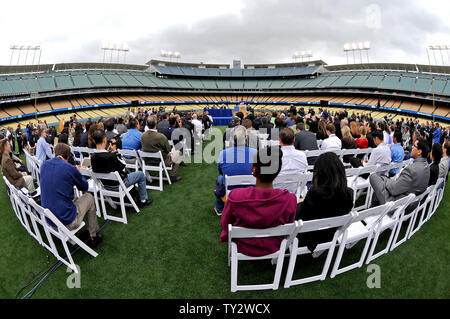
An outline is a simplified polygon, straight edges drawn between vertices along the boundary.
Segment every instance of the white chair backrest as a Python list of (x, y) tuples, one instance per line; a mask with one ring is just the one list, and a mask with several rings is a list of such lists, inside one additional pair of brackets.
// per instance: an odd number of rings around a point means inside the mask
[(139, 157), (138, 156), (137, 151), (135, 150), (129, 150), (121, 149), (117, 151), (119, 152), (118, 153), (123, 156), (127, 156), (135, 158)]
[(340, 227), (343, 228), (347, 227), (351, 222), (354, 217), (354, 213), (352, 212), (348, 214), (341, 216), (315, 220), (306, 221), (302, 221), (302, 224), (297, 233), (306, 233), (316, 231), (323, 230)]
[(395, 201), (394, 201), (392, 206), (389, 210), (388, 213), (390, 212), (394, 212), (393, 215), (394, 218), (397, 218), (408, 205), (412, 202), (413, 202), (416, 197), (416, 195), (415, 194), (411, 194), (407, 196), (402, 198)]
[(256, 185), (256, 179), (254, 176), (250, 175), (245, 175), (231, 176), (225, 175), (225, 181), (226, 193), (228, 197), (229, 191), (230, 193), (229, 187), (234, 186), (251, 186)]
[(378, 217), (377, 220), (381, 220), (385, 215), (393, 206), (393, 202), (388, 202), (383, 205), (378, 206), (357, 212), (355, 216), (352, 221), (352, 223), (356, 223), (366, 219), (366, 218), (374, 216), (374, 217)]
[(228, 236), (232, 239), (237, 238), (264, 238), (273, 237), (290, 236), (294, 234), (296, 227), (296, 222), (288, 224), (282, 225), (276, 227), (263, 229), (253, 229), (229, 225), (229, 232)]
[[(164, 160), (161, 151), (154, 153), (144, 152), (140, 150), (139, 149), (138, 154), (139, 156), (143, 162), (144, 165), (145, 163), (145, 159), (156, 159), (160, 160), (160, 162), (164, 163)], [(156, 166), (154, 165), (146, 164), (145, 166)]]

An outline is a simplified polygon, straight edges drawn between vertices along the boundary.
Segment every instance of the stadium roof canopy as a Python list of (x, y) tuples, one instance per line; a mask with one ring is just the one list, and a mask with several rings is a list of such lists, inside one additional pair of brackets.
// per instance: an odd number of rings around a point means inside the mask
[(248, 64), (244, 65), (245, 70), (246, 69), (267, 68), (302, 68), (314, 66), (325, 66), (328, 64), (321, 60), (315, 60), (317, 61), (297, 62), (292, 63), (264, 64)]
[(408, 64), (386, 63), (371, 63), (369, 64), (352, 64), (329, 66), (324, 67), (329, 71), (341, 71), (370, 70), (391, 70), (406, 71), (422, 73), (429, 73), (450, 74), (450, 66), (423, 65), (415, 64)]
[(214, 64), (194, 63), (174, 62), (170, 61), (156, 60), (151, 60), (145, 64), (152, 66), (158, 66), (177, 67), (181, 67), (202, 68), (212, 68), (227, 69), (231, 68), (229, 64)]
[(0, 74), (13, 74), (26, 73), (49, 72), (57, 71), (76, 70), (119, 70), (140, 71), (144, 71), (148, 69), (148, 65), (119, 64), (117, 63), (62, 63), (58, 64), (52, 64), (30, 65), (12, 65), (0, 66)]

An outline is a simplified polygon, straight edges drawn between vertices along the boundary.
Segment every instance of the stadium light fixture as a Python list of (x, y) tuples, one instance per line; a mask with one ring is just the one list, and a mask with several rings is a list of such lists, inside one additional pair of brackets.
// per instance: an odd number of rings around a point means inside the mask
[(436, 66), (438, 64), (436, 56), (436, 51), (440, 51), (439, 52), (441, 56), (442, 65), (445, 65), (443, 53), (443, 51), (446, 51), (449, 62), (450, 64), (450, 45), (431, 45), (427, 46), (427, 53), (430, 66), (431, 64), (431, 59), (430, 61), (429, 51), (432, 51), (433, 53), (434, 58)]
[(172, 60), (172, 58), (174, 58), (178, 60), (181, 58), (181, 53), (177, 51), (171, 51), (161, 50), (161, 57), (169, 58), (171, 62)]
[(367, 55), (367, 62), (370, 63), (369, 54), (369, 50), (371, 49), (371, 45), (369, 41), (364, 41), (362, 42), (358, 42), (348, 43), (344, 44), (344, 51), (346, 54), (347, 60), (347, 64), (349, 64), (349, 52), (353, 53), (354, 64), (356, 64), (356, 52), (359, 52), (361, 64), (363, 63), (363, 59), (362, 54), (363, 51), (366, 51)]
[(130, 50), (128, 44), (124, 43), (121, 43), (104, 41), (102, 45), (101, 50), (103, 50), (103, 63), (105, 63), (106, 56), (106, 52), (110, 50), (110, 63), (112, 63), (113, 56), (113, 52), (117, 52), (117, 63), (119, 63), (120, 55), (121, 52), (125, 53), (124, 54), (124, 58), (123, 63), (126, 63), (126, 55)]
[(302, 61), (303, 63), (304, 59), (308, 59), (308, 62), (312, 56), (313, 58), (313, 52), (310, 50), (306, 51), (298, 51), (294, 52), (292, 57), (295, 63), (299, 59), (303, 60)]
[(35, 58), (38, 51), (39, 51), (39, 60), (40, 62), (41, 50), (41, 46), (39, 45), (22, 45), (14, 44), (16, 45), (11, 45), (10, 49), (11, 51), (10, 65), (12, 65), (14, 54), (18, 50), (18, 54), (17, 65), (19, 65), (22, 51), (26, 52), (25, 60), (24, 64), (27, 65), (28, 59), (28, 55), (30, 51), (33, 51), (33, 56), (32, 65), (34, 65)]

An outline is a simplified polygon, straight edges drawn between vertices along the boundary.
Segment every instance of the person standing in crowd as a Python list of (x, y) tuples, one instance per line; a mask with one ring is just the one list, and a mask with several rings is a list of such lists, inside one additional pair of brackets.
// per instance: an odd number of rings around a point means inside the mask
[[(87, 244), (91, 247), (96, 247), (103, 239), (103, 235), (97, 232), (99, 228), (97, 218), (96, 209), (93, 196), (87, 193), (74, 200), (74, 185), (82, 192), (87, 192), (89, 187), (88, 183), (76, 167), (67, 162), (70, 155), (70, 148), (67, 144), (59, 143), (55, 146), (55, 157), (50, 160), (44, 162), (41, 167), (40, 185), (41, 191), (41, 206), (50, 210), (70, 231), (79, 228), (83, 220), (86, 220), (90, 237)], [(52, 227), (56, 225), (48, 221)]]
[(440, 143), (441, 137), (441, 132), (439, 123), (436, 123), (435, 126), (433, 133), (433, 144)]
[(430, 175), (429, 182), (428, 186), (435, 185), (437, 181), (440, 176), (440, 166), (441, 160), (443, 156), (442, 149), (442, 147), (440, 143), (434, 143), (431, 150), (430, 155), (431, 164), (429, 165), (430, 167)]
[(40, 137), (37, 143), (36, 152), (36, 158), (42, 163), (47, 160), (54, 158), (54, 156), (50, 147), (46, 140), (47, 135), (46, 133), (46, 129), (42, 128), (40, 128), (38, 133), (39, 137)]

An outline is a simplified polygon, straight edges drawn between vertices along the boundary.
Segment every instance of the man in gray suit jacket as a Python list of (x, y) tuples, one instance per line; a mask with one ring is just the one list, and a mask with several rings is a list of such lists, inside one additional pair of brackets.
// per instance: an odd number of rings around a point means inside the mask
[[(305, 124), (301, 122), (296, 125), (297, 134), (296, 132), (295, 136), (295, 140), (294, 145), (295, 149), (303, 151), (308, 150), (317, 150), (319, 149), (317, 143), (316, 135), (314, 133), (305, 130)], [(315, 157), (313, 158), (308, 158), (308, 165), (314, 165), (316, 159)]]
[(430, 173), (430, 169), (426, 159), (428, 157), (429, 151), (427, 142), (423, 139), (418, 139), (413, 146), (411, 156), (415, 161), (404, 169), (396, 180), (374, 174), (370, 175), (370, 183), (374, 191), (374, 194), (379, 204), (382, 205), (389, 201), (393, 201), (399, 199), (412, 193), (419, 195), (427, 189)]

